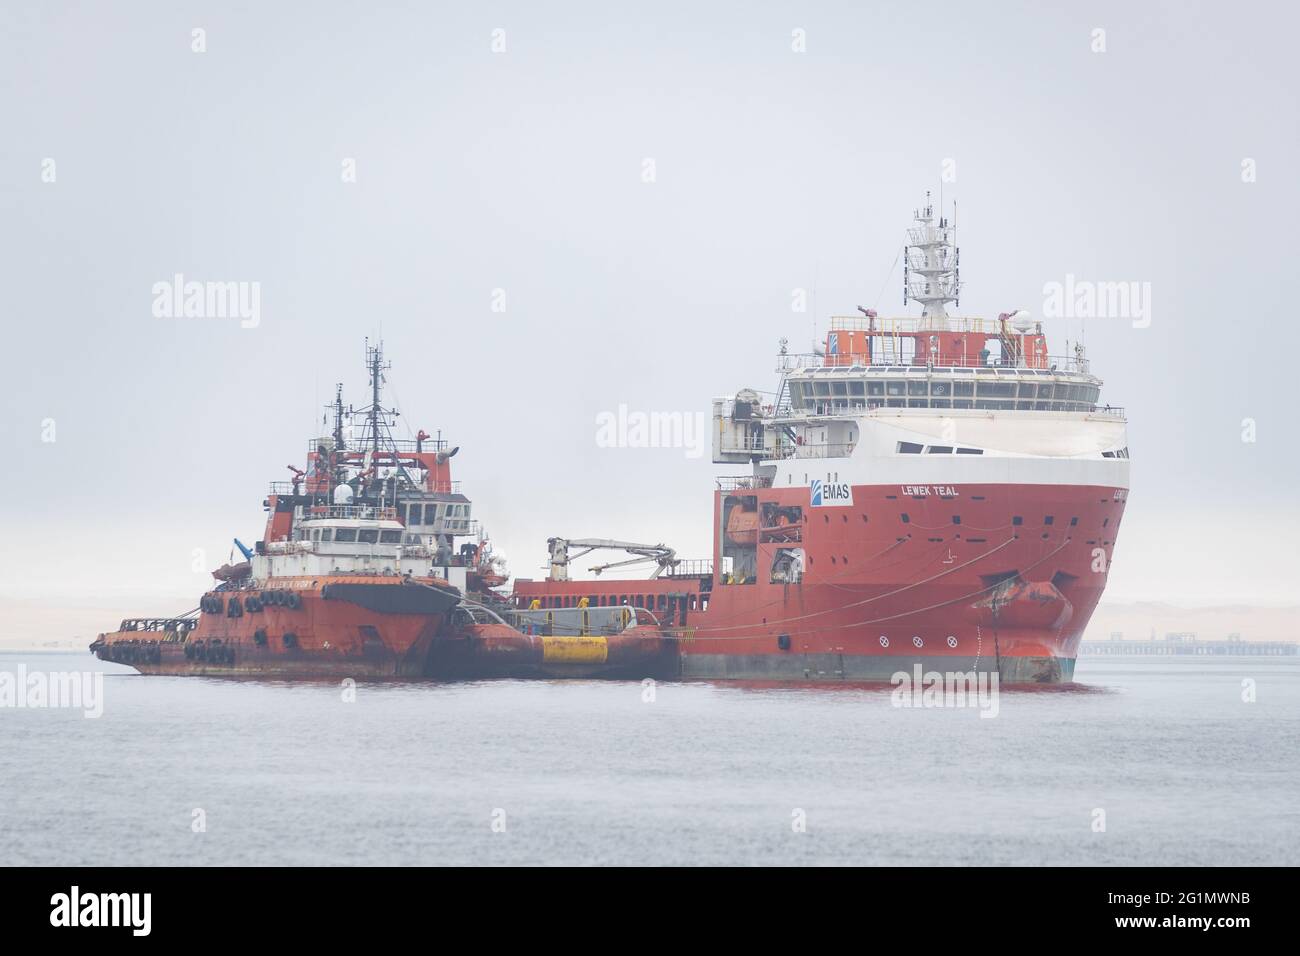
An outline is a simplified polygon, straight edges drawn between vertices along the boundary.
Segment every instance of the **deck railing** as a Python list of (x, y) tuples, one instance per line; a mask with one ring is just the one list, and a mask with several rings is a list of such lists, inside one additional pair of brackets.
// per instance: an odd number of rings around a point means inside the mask
[(878, 350), (871, 354), (863, 352), (846, 352), (830, 355), (815, 353), (783, 353), (778, 356), (777, 372), (784, 373), (804, 369), (841, 368), (882, 368), (915, 369), (971, 368), (1013, 374), (1017, 369), (1061, 372), (1076, 374), (1089, 374), (1090, 361), (1069, 355), (1048, 355), (1034, 365), (988, 364), (978, 361), (979, 355), (969, 357), (968, 361), (933, 366), (915, 355), (901, 356), (892, 350), (888, 352)]
[(179, 618), (147, 619), (126, 619), (122, 620), (119, 630), (123, 632), (165, 632), (182, 632), (190, 630), (197, 626), (198, 618)]

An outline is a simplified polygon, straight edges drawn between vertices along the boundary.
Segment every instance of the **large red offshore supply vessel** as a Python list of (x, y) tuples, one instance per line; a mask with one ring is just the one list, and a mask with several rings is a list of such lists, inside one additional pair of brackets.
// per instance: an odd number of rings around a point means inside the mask
[[(670, 546), (609, 539), (550, 538), (547, 578), (509, 581), (450, 474), (457, 449), (421, 430), (412, 440), (392, 437), (397, 411), (380, 406), (385, 364), (379, 347), (367, 348), (370, 405), (354, 411), (335, 395), (333, 432), (309, 443), (305, 468), (269, 489), (265, 533), (242, 561), (219, 569), (195, 611), (174, 617), (129, 619), (91, 644), (96, 655), (152, 673), (242, 677), (369, 678), (600, 677), (874, 682), (916, 669), (998, 674), (1001, 681), (1070, 681), (1079, 642), (1105, 586), (1130, 480), (1125, 414), (1099, 402), (1100, 387), (1081, 346), (1052, 356), (1040, 324), (1020, 310), (989, 320), (949, 316), (961, 287), (953, 228), (926, 200), (905, 248), (905, 297), (921, 305), (920, 317), (882, 319), (872, 311), (833, 320), (822, 349), (805, 356), (781, 348), (776, 392), (745, 389), (713, 405), (713, 458), (718, 464), (749, 465), (748, 473), (719, 477), (714, 495), (711, 558), (687, 562)], [(654, 562), (649, 580), (573, 579), (570, 563), (596, 549), (618, 549), (632, 555), (593, 570)]]
[[(996, 672), (1003, 682), (1071, 681), (1079, 641), (1104, 589), (1130, 483), (1125, 411), (1099, 402), (1100, 386), (1080, 344), (1063, 356), (1050, 355), (1041, 324), (1020, 310), (989, 320), (949, 316), (946, 306), (959, 301), (961, 283), (954, 229), (926, 198), (904, 248), (904, 297), (921, 305), (920, 317), (886, 319), (859, 307), (860, 316), (833, 319), (823, 348), (811, 355), (790, 354), (782, 344), (776, 393), (743, 390), (713, 405), (713, 461), (751, 465), (747, 474), (719, 478), (714, 496), (712, 560), (686, 563), (669, 546), (552, 538), (548, 579), (514, 582), (514, 606), (561, 611), (584, 607), (633, 606), (649, 609), (678, 638), (680, 674), (686, 678), (766, 680), (884, 680), (918, 665), (939, 671)], [(572, 557), (598, 547), (619, 547), (658, 564), (650, 581), (571, 581), (567, 568)]]

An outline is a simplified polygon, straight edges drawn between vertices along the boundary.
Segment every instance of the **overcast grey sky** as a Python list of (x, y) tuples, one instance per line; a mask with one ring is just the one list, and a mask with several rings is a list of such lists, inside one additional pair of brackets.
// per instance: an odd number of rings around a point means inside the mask
[[(457, 475), (515, 574), (538, 577), (550, 534), (670, 541), (684, 557), (709, 554), (712, 476), (733, 471), (677, 450), (597, 448), (595, 416), (618, 408), (707, 413), (710, 399), (747, 385), (770, 390), (778, 338), (807, 351), (815, 328), (861, 304), (904, 315), (894, 263), (912, 212), (950, 159), (957, 173), (944, 198), (959, 200), (964, 314), (992, 316), (1018, 306), (1040, 315), (1047, 281), (1149, 281), (1153, 321), (1089, 320), (1085, 340), (1106, 401), (1129, 408), (1133, 488), (1106, 597), (1212, 603), (1293, 601), (1297, 534), (1295, 372), (1300, 343), (1286, 283), (1295, 272), (1297, 138), (1294, 6), (1244, 3), (586, 3), (402, 4), (6, 3), (0, 12), (0, 273), (4, 318), (0, 429), (8, 455), (0, 595), (197, 595), (209, 578), (191, 570), (193, 548), (223, 562), (232, 536), (260, 538), (266, 484), (300, 461), (336, 380), (362, 401), (362, 337), (383, 333), (408, 426), (443, 432), (461, 447)], [(190, 279), (261, 283), (260, 323), (154, 317), (152, 285), (179, 273)], [(1054, 353), (1081, 333), (1075, 319), (1047, 323)], [(792, 312), (792, 289), (809, 289), (810, 311)], [(1257, 442), (1242, 442), (1243, 418), (1256, 420)]]

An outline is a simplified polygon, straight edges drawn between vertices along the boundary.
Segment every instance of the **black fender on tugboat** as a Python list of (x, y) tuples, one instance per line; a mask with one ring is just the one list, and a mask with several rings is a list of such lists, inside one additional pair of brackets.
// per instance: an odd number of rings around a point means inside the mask
[(369, 583), (347, 582), (328, 585), (322, 589), (321, 596), (323, 600), (348, 602), (378, 613), (444, 615), (461, 601), (460, 590), (450, 587), (441, 587), (412, 583)]

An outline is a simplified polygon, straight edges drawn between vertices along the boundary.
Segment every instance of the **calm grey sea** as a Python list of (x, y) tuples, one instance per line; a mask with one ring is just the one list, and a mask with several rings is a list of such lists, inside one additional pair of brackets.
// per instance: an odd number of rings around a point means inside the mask
[[(104, 715), (88, 720), (75, 710), (0, 708), (0, 860), (13, 864), (1292, 864), (1300, 836), (1300, 658), (1094, 658), (1081, 660), (1073, 687), (1002, 691), (996, 718), (980, 718), (976, 709), (899, 709), (883, 688), (760, 688), (703, 684), (658, 684), (652, 702), (638, 683), (581, 682), (359, 685), (351, 703), (337, 686), (144, 677), (82, 654), (0, 654), (0, 671), (104, 669)], [(1256, 700), (1243, 702), (1244, 679), (1254, 680)], [(1097, 808), (1105, 811), (1105, 832), (1093, 831)]]

